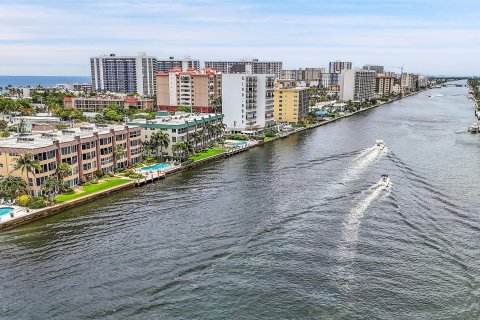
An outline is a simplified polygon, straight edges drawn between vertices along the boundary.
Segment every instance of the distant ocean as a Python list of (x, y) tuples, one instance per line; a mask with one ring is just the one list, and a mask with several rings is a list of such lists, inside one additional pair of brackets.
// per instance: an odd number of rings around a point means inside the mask
[(34, 87), (40, 85), (46, 87), (52, 87), (58, 84), (86, 83), (91, 83), (90, 77), (80, 76), (4, 76), (0, 75), (0, 87), (4, 88), (11, 84), (14, 87), (28, 87), (26, 86)]

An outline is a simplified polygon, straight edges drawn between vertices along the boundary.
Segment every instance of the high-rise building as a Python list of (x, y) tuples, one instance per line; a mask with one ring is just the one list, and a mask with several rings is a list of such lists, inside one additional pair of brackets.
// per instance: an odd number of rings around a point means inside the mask
[(259, 131), (274, 124), (274, 88), (275, 74), (222, 74), (222, 113), (225, 115), (224, 122), (227, 126), (227, 130), (232, 132), (253, 131)]
[(341, 73), (343, 69), (344, 70), (351, 70), (352, 68), (352, 62), (345, 62), (339, 61), (329, 62), (329, 73)]
[(322, 73), (320, 76), (319, 81), (319, 85), (323, 86), (324, 88), (328, 88), (331, 86), (333, 86), (338, 85), (339, 81), (339, 73)]
[(178, 66), (166, 73), (162, 72), (157, 73), (156, 78), (157, 89), (156, 91), (158, 110), (175, 111), (178, 106), (183, 105), (192, 107), (192, 111), (204, 113), (213, 112), (212, 100), (221, 97), (221, 81), (222, 75), (216, 72), (216, 70), (209, 68), (205, 68), (200, 72), (193, 68), (182, 71)]
[(401, 76), (400, 81), (401, 87), (404, 92), (408, 92), (416, 90), (418, 87), (418, 83), (419, 75), (411, 73), (402, 73)]
[(90, 58), (91, 69), (92, 87), (92, 91), (107, 91), (121, 93), (136, 93), (140, 95), (153, 95), (155, 91), (155, 72), (157, 65), (156, 57), (148, 56), (143, 52), (136, 56), (117, 56), (113, 54)]
[(308, 88), (304, 87), (296, 87), (296, 82), (287, 80), (285, 81), (279, 80), (276, 84), (274, 92), (274, 118), (276, 122), (292, 123), (296, 123), (304, 118), (303, 117), (308, 111)]
[(182, 71), (186, 71), (193, 68), (198, 71), (200, 71), (200, 62), (199, 60), (195, 60), (189, 57), (185, 57), (184, 59), (176, 59), (173, 57), (169, 57), (168, 59), (160, 60), (157, 59), (157, 67), (156, 71), (159, 72), (163, 72), (167, 73), (172, 69), (176, 68), (180, 68)]
[(395, 74), (392, 72), (388, 72), (386, 73), (377, 73), (376, 76), (376, 80), (375, 91), (377, 95), (388, 95), (392, 93), (393, 91), (394, 86), (395, 82)]
[(369, 100), (373, 98), (375, 93), (375, 83), (376, 73), (372, 71), (355, 69), (353, 70), (343, 70), (340, 76), (339, 84), (340, 86), (340, 100), (347, 101), (364, 101)]
[(282, 79), (293, 79), (299, 81), (317, 81), (321, 78), (321, 74), (325, 72), (325, 68), (304, 68), (306, 69), (301, 69), (283, 70), (282, 73)]
[(384, 73), (384, 66), (378, 65), (364, 65), (362, 69), (365, 70), (374, 71), (378, 73)]
[(274, 74), (277, 78), (281, 78), (282, 74), (282, 61), (259, 61), (257, 58), (252, 60), (225, 61), (205, 61), (205, 67), (214, 69), (222, 73), (240, 73), (263, 74)]

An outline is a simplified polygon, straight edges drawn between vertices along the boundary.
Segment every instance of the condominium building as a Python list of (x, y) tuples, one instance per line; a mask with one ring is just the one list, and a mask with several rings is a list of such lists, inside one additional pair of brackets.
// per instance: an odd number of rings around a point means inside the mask
[(141, 53), (137, 56), (117, 56), (113, 54), (90, 58), (91, 69), (92, 87), (93, 91), (105, 91), (121, 93), (137, 93), (142, 96), (147, 95), (152, 96), (155, 91), (155, 73), (157, 66), (157, 58)]
[(418, 85), (419, 75), (411, 73), (402, 73), (401, 76), (400, 81), (401, 87), (404, 92), (409, 92), (418, 89)]
[(384, 73), (384, 66), (378, 65), (364, 65), (362, 69), (365, 70), (378, 72), (376, 73)]
[[(29, 184), (32, 195), (42, 195), (41, 185), (49, 176), (56, 176), (56, 169), (60, 163), (68, 163), (72, 170), (71, 174), (63, 180), (70, 186), (75, 186), (81, 182), (90, 180), (96, 171), (101, 171), (105, 173), (111, 172), (116, 168), (123, 168), (133, 163), (141, 162), (142, 158), (140, 138), (141, 138), (141, 128), (133, 126), (102, 126), (86, 125), (79, 128), (71, 128), (60, 131), (45, 132), (41, 134), (23, 135), (0, 141), (0, 175), (5, 175), (9, 173), (22, 178)], [(14, 167), (19, 156), (31, 153), (34, 160), (38, 160), (42, 170), (29, 173), (28, 180), (26, 171), (15, 170)], [(120, 149), (120, 145), (125, 152), (122, 156), (116, 154), (116, 150)]]
[(174, 57), (170, 57), (167, 59), (161, 60), (157, 60), (157, 63), (156, 72), (163, 72), (167, 73), (172, 69), (176, 68), (180, 68), (182, 72), (183, 71), (187, 71), (189, 69), (195, 69), (196, 71), (200, 71), (200, 62), (199, 60), (195, 60), (189, 57), (186, 57), (182, 59), (177, 59)]
[(232, 132), (253, 131), (259, 131), (274, 124), (274, 88), (275, 74), (268, 75), (262, 74), (222, 74), (222, 112), (225, 116), (224, 121), (228, 130)]
[(329, 87), (334, 86), (338, 85), (339, 81), (339, 73), (321, 73), (320, 76), (319, 81), (319, 85), (323, 86), (325, 88), (331, 88)]
[(396, 78), (394, 73), (392, 72), (389, 72), (385, 73), (378, 73), (376, 74), (376, 78), (375, 93), (380, 96), (384, 95), (388, 95), (394, 92), (393, 91), (393, 90)]
[(214, 69), (222, 73), (241, 73), (264, 74), (274, 74), (276, 78), (281, 78), (282, 74), (282, 67), (283, 63), (280, 61), (259, 61), (260, 60), (256, 59), (251, 60), (225, 61), (205, 61), (205, 67)]
[[(169, 137), (169, 145), (161, 151), (163, 156), (173, 156), (173, 145), (178, 142), (188, 141), (200, 147), (216, 143), (223, 135), (219, 129), (223, 127), (223, 114), (197, 114), (180, 112), (173, 116), (168, 111), (159, 111), (154, 119), (150, 120), (142, 119), (133, 119), (129, 124), (137, 127), (141, 127), (141, 136), (143, 141), (149, 140), (153, 133), (160, 131), (167, 133)], [(192, 133), (203, 133), (202, 141), (192, 141)], [(218, 130), (211, 130), (214, 126)]]
[(354, 70), (343, 70), (340, 75), (340, 79), (339, 83), (340, 87), (340, 100), (345, 101), (364, 101), (369, 100), (373, 98), (375, 93), (376, 75), (375, 71), (369, 71), (356, 69)]
[(276, 84), (274, 92), (274, 121), (286, 123), (296, 123), (304, 118), (303, 117), (308, 111), (308, 88), (304, 87), (296, 87), (294, 82), (278, 81)]
[(340, 73), (344, 70), (351, 70), (352, 68), (352, 62), (335, 61), (329, 63), (329, 73)]
[(99, 95), (101, 96), (73, 97), (64, 97), (64, 106), (68, 108), (74, 108), (80, 110), (84, 112), (101, 112), (112, 105), (127, 109), (133, 107), (140, 109), (154, 109), (154, 100), (150, 98), (142, 97), (118, 96), (106, 96)]
[(156, 76), (157, 92), (157, 103), (159, 110), (175, 111), (178, 106), (182, 105), (192, 107), (192, 111), (199, 112), (213, 112), (213, 108), (211, 105), (212, 100), (221, 97), (221, 81), (222, 75), (218, 73), (213, 68), (205, 68), (200, 72), (193, 68), (187, 69), (187, 71), (182, 71), (178, 66), (167, 73), (163, 72), (159, 72)]
[(282, 79), (293, 79), (299, 81), (317, 81), (321, 78), (321, 74), (325, 72), (325, 68), (305, 68), (305, 69), (283, 70), (282, 71)]

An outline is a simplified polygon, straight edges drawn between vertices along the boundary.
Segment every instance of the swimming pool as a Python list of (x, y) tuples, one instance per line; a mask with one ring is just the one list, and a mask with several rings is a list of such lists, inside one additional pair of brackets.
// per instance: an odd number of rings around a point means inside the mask
[(5, 215), (9, 213), (15, 209), (11, 207), (1, 207), (0, 210), (0, 216)]
[(246, 145), (249, 143), (245, 141), (242, 141), (234, 143), (238, 146)]
[(157, 164), (141, 168), (142, 171), (147, 171), (154, 170), (152, 171), (160, 170), (164, 169), (170, 166), (170, 164), (164, 163), (157, 163)]

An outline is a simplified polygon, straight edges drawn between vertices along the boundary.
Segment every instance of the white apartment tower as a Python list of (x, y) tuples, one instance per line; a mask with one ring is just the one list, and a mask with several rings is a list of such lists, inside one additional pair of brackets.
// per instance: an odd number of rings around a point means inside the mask
[(92, 87), (92, 91), (106, 91), (122, 93), (137, 93), (142, 96), (147, 95), (149, 96), (155, 94), (155, 71), (157, 67), (157, 59), (144, 53), (140, 53), (136, 56), (117, 56), (113, 54), (90, 58), (91, 69)]
[(373, 98), (375, 94), (376, 76), (376, 72), (364, 70), (355, 69), (353, 70), (343, 70), (340, 76), (339, 82), (340, 88), (340, 100), (345, 101), (364, 101), (369, 100)]
[(227, 126), (227, 130), (232, 132), (253, 131), (259, 131), (274, 124), (274, 88), (275, 74), (222, 74), (222, 112), (224, 115), (224, 122)]

